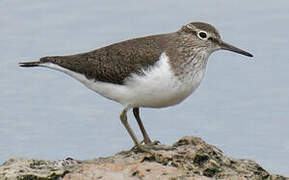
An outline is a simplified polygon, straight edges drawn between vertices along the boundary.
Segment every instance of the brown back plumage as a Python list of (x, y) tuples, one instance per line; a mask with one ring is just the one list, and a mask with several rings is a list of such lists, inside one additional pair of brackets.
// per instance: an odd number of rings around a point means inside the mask
[(162, 52), (164, 52), (169, 34), (164, 34), (162, 35), (157, 35), (134, 39), (129, 40), (118, 43), (85, 53), (67, 56), (56, 56), (44, 57), (40, 59), (40, 62), (50, 62), (73, 71), (80, 73), (86, 76), (87, 78), (97, 80), (97, 81), (108, 82), (118, 84), (123, 84), (126, 77), (132, 73), (136, 73), (140, 74), (142, 69), (154, 64), (159, 58)]
[[(212, 25), (201, 22), (193, 22), (183, 26), (178, 32), (151, 36), (133, 39), (117, 43), (85, 53), (67, 56), (55, 56), (43, 57), (37, 62), (26, 62), (20, 63), (20, 66), (25, 67), (40, 66), (44, 63), (50, 62), (70, 70), (84, 75), (89, 79), (93, 79), (97, 81), (107, 82), (117, 84), (124, 84), (126, 78), (130, 76), (131, 73), (142, 74), (142, 69), (145, 69), (152, 65), (159, 60), (160, 56), (164, 51), (169, 58), (169, 62), (172, 68), (174, 75), (180, 76), (186, 73), (184, 69), (196, 56), (201, 57), (198, 63), (206, 64), (206, 60), (209, 54), (216, 50), (220, 49), (221, 38), (219, 33)], [(204, 31), (206, 36), (211, 36), (207, 39), (202, 39), (199, 35), (200, 31)], [(236, 49), (232, 50), (249, 56), (250, 54)], [(200, 52), (206, 52), (204, 56), (200, 56)]]

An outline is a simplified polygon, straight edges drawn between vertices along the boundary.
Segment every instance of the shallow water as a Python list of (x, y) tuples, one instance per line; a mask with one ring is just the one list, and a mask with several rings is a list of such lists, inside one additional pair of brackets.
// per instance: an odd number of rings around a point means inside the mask
[[(254, 54), (255, 58), (249, 58), (229, 52), (221, 51), (215, 53), (210, 57), (206, 75), (199, 89), (180, 105), (163, 109), (142, 109), (143, 121), (152, 139), (157, 139), (166, 144), (170, 144), (185, 135), (199, 136), (208, 142), (217, 146), (230, 156), (238, 158), (248, 158), (256, 161), (272, 173), (279, 173), (289, 176), (289, 117), (289, 68), (288, 35), (289, 21), (288, 1), (251, 1), (247, 0), (230, 2), (222, 0), (207, 3), (191, 1), (182, 3), (174, 1), (154, 1), (150, 0), (143, 2), (131, 1), (106, 1), (101, 3), (91, 0), (75, 1), (0, 0), (0, 119), (0, 163), (11, 157), (20, 157), (54, 159), (62, 159), (69, 156), (78, 159), (90, 159), (95, 157), (111, 155), (121, 150), (130, 148), (133, 144), (118, 119), (122, 106), (99, 96), (65, 74), (43, 68), (23, 69), (16, 66), (19, 61), (35, 60), (45, 55), (63, 55), (83, 52), (126, 39), (153, 34), (177, 31), (182, 25), (192, 21), (205, 21), (217, 26), (224, 40)], [(135, 122), (130, 114), (130, 122), (137, 131)]]

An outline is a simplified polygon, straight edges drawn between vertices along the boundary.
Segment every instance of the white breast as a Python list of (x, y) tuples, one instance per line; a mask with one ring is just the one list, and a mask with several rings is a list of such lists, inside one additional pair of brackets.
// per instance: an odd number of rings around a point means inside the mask
[(144, 76), (133, 74), (128, 80), (127, 78), (126, 87), (128, 88), (129, 98), (127, 101), (130, 103), (129, 106), (133, 106), (152, 107), (164, 107), (173, 105), (179, 103), (192, 93), (198, 86), (200, 84), (201, 78), (195, 79), (198, 81), (192, 81), (192, 78), (186, 78), (184, 82), (179, 80), (179, 78), (175, 76), (168, 61), (169, 61), (168, 57), (164, 52), (160, 57), (160, 59), (155, 65), (148, 69), (144, 71)]
[(183, 100), (193, 92), (199, 85), (202, 79), (204, 74), (204, 69), (193, 73), (189, 73), (187, 77), (180, 81), (178, 77), (174, 76), (173, 72), (168, 61), (168, 58), (165, 53), (162, 53), (159, 60), (151, 67), (143, 71), (144, 75), (133, 74), (125, 80), (124, 85), (120, 85), (103, 82), (96, 81), (87, 79), (84, 75), (74, 72), (59, 66), (51, 63), (46, 63), (42, 65), (44, 66), (64, 72), (78, 80), (84, 84), (89, 88), (103, 96), (118, 102), (122, 104), (127, 107), (165, 107), (180, 103)]

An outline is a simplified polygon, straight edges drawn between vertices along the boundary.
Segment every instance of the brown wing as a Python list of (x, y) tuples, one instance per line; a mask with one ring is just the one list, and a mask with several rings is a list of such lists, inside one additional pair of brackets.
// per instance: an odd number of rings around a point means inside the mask
[(126, 77), (127, 77), (132, 73), (141, 73), (140, 70), (154, 64), (160, 57), (161, 53), (165, 51), (166, 44), (169, 38), (169, 34), (165, 34), (161, 35), (158, 35), (128, 40), (85, 53), (67, 56), (57, 56), (45, 57), (40, 59), (41, 62), (51, 62), (68, 69), (82, 74), (90, 79), (94, 79), (98, 81), (107, 82), (118, 84), (123, 84)]

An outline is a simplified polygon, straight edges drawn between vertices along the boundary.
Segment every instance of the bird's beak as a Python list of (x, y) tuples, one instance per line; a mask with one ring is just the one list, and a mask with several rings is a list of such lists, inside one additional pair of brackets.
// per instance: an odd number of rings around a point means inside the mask
[(244, 55), (249, 57), (253, 57), (253, 55), (248, 52), (245, 51), (238, 48), (223, 41), (220, 41), (218, 44), (218, 49), (228, 50), (233, 52), (237, 52), (236, 53)]

